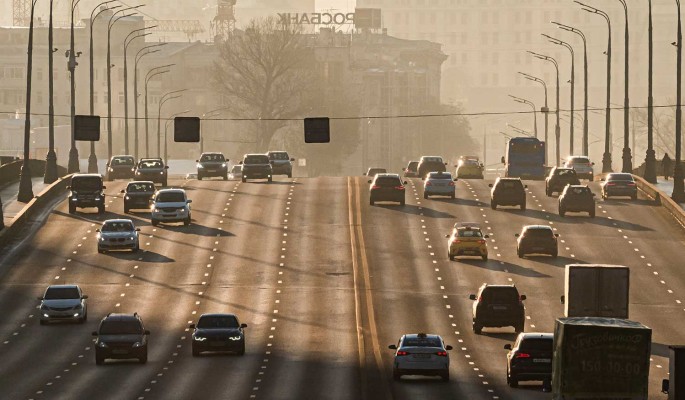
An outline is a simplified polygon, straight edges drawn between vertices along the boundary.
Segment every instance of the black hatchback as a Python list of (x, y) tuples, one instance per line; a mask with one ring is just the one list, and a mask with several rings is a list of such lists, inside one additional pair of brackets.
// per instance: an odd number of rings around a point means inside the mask
[(553, 167), (546, 179), (545, 187), (547, 196), (552, 196), (553, 193), (562, 191), (566, 185), (580, 185), (580, 181), (575, 170), (570, 168)]
[(244, 330), (248, 324), (241, 324), (235, 314), (203, 314), (199, 319), (197, 324), (190, 324), (190, 329), (193, 329), (192, 338), (192, 356), (198, 356), (205, 351), (216, 352), (222, 351), (233, 352), (241, 356), (245, 354), (245, 337)]
[(106, 165), (107, 166), (106, 179), (107, 181), (111, 181), (117, 179), (133, 179), (135, 171), (136, 166), (134, 156), (123, 155), (121, 156), (113, 156)]
[(100, 323), (97, 330), (91, 333), (96, 338), (95, 343), (95, 357), (97, 365), (102, 365), (106, 359), (137, 359), (141, 363), (146, 363), (148, 358), (148, 342), (147, 338), (151, 333), (144, 328), (143, 322), (137, 313), (131, 314), (127, 314), (109, 313)]
[(134, 181), (127, 184), (126, 190), (121, 190), (121, 192), (124, 196), (124, 213), (128, 213), (132, 209), (145, 209), (149, 211), (156, 189), (154, 183), (151, 181)]
[(503, 348), (508, 350), (507, 359), (507, 382), (510, 387), (515, 388), (522, 381), (542, 381), (544, 386), (547, 388), (551, 385), (552, 373), (553, 341), (554, 335), (551, 333), (520, 333), (514, 344), (506, 344)]
[(517, 254), (520, 259), (529, 254), (546, 254), (551, 255), (555, 259), (558, 255), (558, 239), (559, 235), (555, 233), (550, 226), (544, 225), (529, 225), (523, 227), (520, 234), (514, 234), (517, 239)]
[(525, 190), (527, 186), (523, 184), (520, 178), (500, 178), (502, 177), (496, 179), (495, 184), (488, 184), (491, 189), (491, 207), (493, 210), (502, 205), (507, 206), (520, 206), (521, 210), (526, 210), (526, 194)]
[(576, 185), (567, 185), (564, 189), (559, 197), (559, 215), (563, 218), (566, 214), (566, 212), (588, 212), (591, 218), (595, 218), (595, 195), (588, 186)]
[(522, 302), (526, 299), (526, 295), (520, 295), (515, 285), (493, 285), (483, 284), (479, 289), (478, 294), (472, 294), (468, 297), (474, 301), (472, 308), (473, 331), (477, 334), (481, 333), (483, 327), (505, 327), (512, 326), (517, 333), (524, 331), (525, 317), (525, 308)]
[(405, 185), (408, 183), (402, 181), (398, 174), (376, 174), (373, 179), (368, 181), (370, 185), (370, 205), (375, 205), (375, 202), (380, 201), (399, 202), (401, 206), (405, 205)]

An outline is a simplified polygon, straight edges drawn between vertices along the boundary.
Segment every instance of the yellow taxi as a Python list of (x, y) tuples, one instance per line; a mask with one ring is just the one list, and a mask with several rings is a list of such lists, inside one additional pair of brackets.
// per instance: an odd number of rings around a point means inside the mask
[(448, 240), (448, 256), (451, 261), (455, 260), (458, 256), (471, 256), (480, 257), (486, 262), (488, 258), (487, 240), (489, 235), (484, 235), (478, 223), (460, 222), (455, 224), (451, 234), (445, 235)]
[(464, 158), (462, 157), (456, 166), (456, 174), (458, 178), (467, 179), (484, 179), (484, 168), (483, 164), (479, 162), (478, 158)]

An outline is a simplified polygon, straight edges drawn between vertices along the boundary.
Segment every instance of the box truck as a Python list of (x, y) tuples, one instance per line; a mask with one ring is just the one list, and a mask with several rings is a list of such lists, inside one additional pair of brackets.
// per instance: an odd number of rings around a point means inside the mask
[(601, 317), (629, 319), (629, 298), (630, 268), (623, 266), (599, 264), (571, 264), (566, 266), (565, 273), (565, 293), (561, 300), (565, 306), (564, 317)]

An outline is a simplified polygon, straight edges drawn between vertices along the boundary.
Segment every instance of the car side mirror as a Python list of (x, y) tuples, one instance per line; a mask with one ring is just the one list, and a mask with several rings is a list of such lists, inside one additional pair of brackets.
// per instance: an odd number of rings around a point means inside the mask
[(140, 228), (136, 228), (135, 230), (136, 232), (140, 232), (142, 230)]
[(104, 189), (108, 189), (107, 188), (106, 186), (102, 186), (103, 191)]
[(512, 348), (511, 344), (505, 344), (504, 347), (505, 350), (512, 350)]
[(558, 234), (554, 234), (554, 236), (558, 238), (560, 235)]
[(521, 235), (518, 233), (517, 233), (513, 236), (518, 237)]
[(392, 350), (396, 350), (397, 348), (398, 347), (394, 344), (390, 345), (387, 347)]
[(101, 230), (99, 228), (94, 231), (98, 232), (101, 232)]
[(67, 190), (71, 190), (71, 186), (67, 186), (67, 188), (66, 186)]
[(240, 160), (239, 165), (242, 165), (243, 163), (243, 161), (241, 161)]
[(488, 187), (492, 188), (493, 186), (493, 184), (488, 184)]
[(525, 295), (521, 295), (520, 298), (521, 301), (526, 300), (527, 296)]
[(526, 185), (524, 185), (524, 189), (527, 189), (529, 187)]
[(484, 235), (484, 238), (487, 239), (491, 236), (488, 235)]
[(593, 166), (596, 164), (593, 162), (590, 164)]
[(445, 348), (448, 352), (449, 351), (453, 349), (454, 348), (450, 345), (446, 345)]
[(446, 234), (445, 237), (446, 238), (450, 238), (451, 235), (450, 234)]
[(193, 200), (191, 199), (189, 199), (186, 201), (188, 204), (193, 202)]
[(403, 184), (406, 185), (409, 183), (407, 181), (403, 181)]
[(165, 169), (169, 169), (169, 166), (168, 165), (163, 168)]
[(368, 180), (369, 185), (371, 182), (372, 184), (372, 180)]
[(591, 194), (593, 195), (591, 196), (596, 197), (596, 194), (594, 193)]
[(89, 296), (87, 295), (82, 295), (81, 298), (82, 299), (84, 300), (89, 298)]
[(37, 297), (37, 300), (42, 301), (43, 299), (43, 297)]
[(475, 301), (477, 299), (475, 294), (470, 294), (469, 297), (469, 299)]
[(191, 329), (195, 329), (196, 327), (196, 325), (191, 323), (190, 325), (189, 323), (189, 328)]
[(107, 161), (106, 166), (109, 167), (110, 165), (109, 161), (108, 163)]
[(121, 194), (125, 194), (125, 190), (122, 189), (120, 192)]
[(601, 178), (600, 181), (603, 182), (606, 180), (603, 178)]
[(454, 182), (457, 182), (458, 180), (458, 178), (454, 178)]
[(247, 328), (248, 326), (247, 324), (243, 323), (239, 326), (242, 328)]
[(505, 158), (503, 155), (501, 158), (501, 163), (504, 164), (505, 164)]
[(454, 165), (455, 168), (458, 168), (460, 166), (458, 165)]
[(94, 331), (90, 334), (94, 337), (97, 337), (98, 335), (99, 334), (95, 331)]
[(199, 160), (195, 160), (195, 162), (199, 163)]
[(560, 302), (561, 304), (565, 304), (565, 295), (561, 295), (563, 296), (560, 296)]
[(295, 158), (291, 158), (290, 161), (292, 162), (296, 161)]
[(447, 164), (449, 163), (444, 163), (445, 166), (449, 165)]
[(669, 379), (663, 379), (662, 382), (661, 392), (668, 395), (670, 387), (670, 383)]
[(145, 330), (144, 333), (144, 335), (150, 335), (150, 331), (149, 330)]

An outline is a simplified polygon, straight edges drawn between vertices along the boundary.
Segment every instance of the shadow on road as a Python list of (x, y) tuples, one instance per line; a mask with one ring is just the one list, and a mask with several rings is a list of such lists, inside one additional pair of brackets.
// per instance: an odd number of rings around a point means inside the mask
[(475, 259), (458, 259), (458, 263), (469, 265), (475, 267), (491, 270), (505, 272), (521, 276), (535, 278), (548, 278), (551, 276), (537, 271), (536, 270), (519, 265), (492, 259), (486, 262)]
[(377, 203), (374, 207), (382, 208), (395, 211), (399, 211), (408, 214), (415, 215), (419, 215), (423, 213), (425, 217), (432, 218), (456, 218), (451, 214), (435, 210), (434, 209), (407, 204), (405, 206), (386, 204), (379, 204)]
[(170, 263), (175, 262), (175, 259), (170, 258), (158, 253), (147, 250), (145, 251), (134, 252), (122, 250), (123, 251), (108, 251), (104, 256), (110, 256), (121, 260), (138, 261), (138, 259), (142, 257), (141, 262), (152, 263)]

